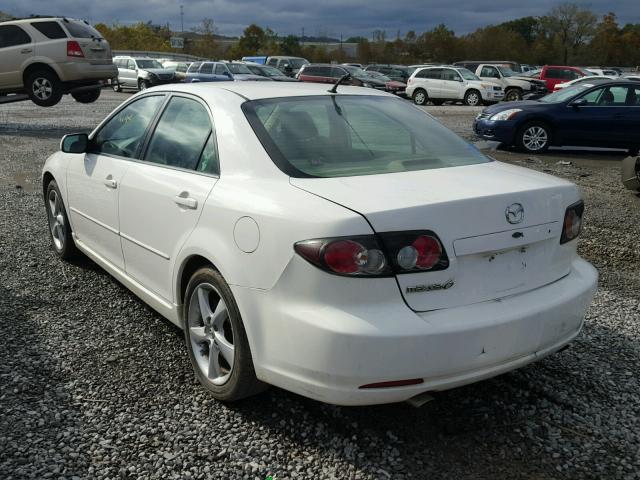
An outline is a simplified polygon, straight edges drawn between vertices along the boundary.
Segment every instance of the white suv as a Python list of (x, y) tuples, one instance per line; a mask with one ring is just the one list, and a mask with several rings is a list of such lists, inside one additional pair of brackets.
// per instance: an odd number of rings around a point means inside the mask
[(117, 70), (112, 61), (111, 49), (107, 41), (101, 37), (100, 33), (84, 21), (57, 17), (55, 18), (33, 18), (0, 23), (0, 96), (12, 93), (27, 93), (34, 103), (47, 107), (57, 104), (64, 93), (70, 93), (77, 102), (88, 103), (96, 101), (100, 95), (102, 83), (117, 75)]
[(407, 96), (412, 98), (417, 105), (423, 105), (430, 101), (437, 106), (446, 101), (463, 101), (466, 105), (473, 106), (495, 103), (503, 99), (504, 95), (502, 87), (496, 83), (483, 81), (470, 71), (465, 68), (445, 66), (435, 66), (416, 69), (408, 80), (406, 92)]

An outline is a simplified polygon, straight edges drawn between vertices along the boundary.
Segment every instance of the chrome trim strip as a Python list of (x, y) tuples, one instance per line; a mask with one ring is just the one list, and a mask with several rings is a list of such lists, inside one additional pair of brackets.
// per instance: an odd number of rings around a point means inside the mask
[(117, 235), (121, 234), (118, 230), (108, 225), (103, 223), (96, 219), (80, 211), (74, 207), (71, 207), (70, 210), (77, 214), (98, 225)]
[(170, 256), (143, 243), (121, 232), (120, 235), (123, 238), (148, 251), (169, 261)]

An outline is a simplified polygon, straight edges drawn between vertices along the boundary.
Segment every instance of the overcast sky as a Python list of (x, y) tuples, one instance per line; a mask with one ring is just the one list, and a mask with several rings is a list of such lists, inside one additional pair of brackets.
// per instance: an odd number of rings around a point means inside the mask
[[(127, 24), (149, 20), (159, 24), (169, 23), (172, 29), (180, 30), (180, 5), (184, 5), (184, 30), (194, 28), (203, 17), (213, 18), (220, 34), (237, 35), (251, 22), (270, 27), (282, 35), (291, 34), (300, 35), (303, 27), (306, 35), (327, 34), (334, 37), (360, 35), (371, 38), (372, 31), (377, 29), (386, 30), (388, 38), (395, 38), (398, 29), (402, 35), (409, 30), (420, 32), (430, 29), (442, 22), (459, 34), (468, 33), (479, 27), (529, 15), (536, 16), (543, 15), (559, 2), (555, 0), (537, 0), (533, 2), (520, 0), (437, 0), (197, 0), (1, 0), (0, 9), (16, 16), (27, 16), (31, 14), (45, 14), (84, 18), (93, 23), (102, 22)], [(640, 0), (594, 0), (588, 3), (578, 2), (600, 15), (613, 10), (617, 15), (620, 23), (640, 23)]]

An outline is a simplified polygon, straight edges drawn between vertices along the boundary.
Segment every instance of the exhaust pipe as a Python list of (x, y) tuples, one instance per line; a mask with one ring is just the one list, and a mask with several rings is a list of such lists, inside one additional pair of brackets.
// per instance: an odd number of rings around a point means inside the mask
[(417, 395), (407, 400), (406, 399), (406, 403), (416, 408), (420, 408), (436, 398), (429, 392), (424, 392)]

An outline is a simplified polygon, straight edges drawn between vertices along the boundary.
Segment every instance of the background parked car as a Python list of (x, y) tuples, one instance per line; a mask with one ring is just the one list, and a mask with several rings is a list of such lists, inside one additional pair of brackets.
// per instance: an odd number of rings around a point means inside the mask
[(227, 67), (221, 62), (195, 62), (189, 67), (184, 81), (188, 83), (203, 82), (228, 81), (234, 80), (233, 76)]
[(290, 77), (286, 75), (281, 71), (274, 67), (263, 65), (251, 63), (246, 63), (246, 67), (250, 70), (252, 74), (261, 76), (269, 79), (274, 81), (285, 82), (297, 82), (298, 80), (294, 78)]
[(634, 153), (640, 145), (640, 86), (639, 82), (610, 80), (597, 84), (583, 83), (557, 91), (536, 101), (529, 101), (505, 103), (486, 108), (475, 120), (474, 129), (477, 135), (486, 140), (498, 141), (508, 146), (514, 145), (528, 152), (543, 152), (551, 146), (583, 146), (628, 149)]
[(373, 88), (381, 90), (387, 90), (386, 82), (369, 76), (367, 72), (359, 68), (342, 65), (328, 64), (309, 64), (303, 66), (298, 75), (298, 79), (303, 82), (324, 83), (333, 84), (339, 79), (347, 74), (352, 76), (342, 84), (349, 85)]
[[(483, 63), (479, 63), (472, 72), (482, 80), (495, 82), (502, 86), (504, 93), (504, 100), (509, 101), (522, 100), (524, 96), (535, 92), (546, 93), (547, 90), (543, 82), (530, 77), (524, 77), (520, 75), (506, 66)], [(467, 64), (473, 68), (475, 64), (474, 62), (458, 62), (453, 65), (459, 66), (463, 66)]]
[(380, 81), (385, 82), (385, 90), (391, 93), (401, 96), (406, 96), (406, 84), (402, 82), (392, 80), (392, 79), (385, 75), (379, 72), (373, 71), (364, 71), (366, 75), (372, 78)]
[(186, 79), (186, 73), (188, 69), (192, 62), (183, 62), (173, 61), (169, 60), (162, 63), (163, 68), (174, 71), (175, 80), (182, 82)]
[(309, 64), (309, 62), (307, 59), (301, 57), (283, 56), (271, 56), (267, 58), (265, 65), (277, 68), (288, 76), (293, 77), (297, 76), (302, 66)]
[(407, 96), (411, 97), (417, 105), (423, 105), (430, 101), (436, 105), (440, 105), (446, 101), (463, 101), (466, 105), (475, 106), (483, 103), (488, 104), (502, 100), (504, 93), (501, 86), (497, 83), (484, 81), (465, 68), (450, 66), (438, 66), (421, 68), (417, 69), (409, 79), (406, 91)]
[(509, 70), (516, 73), (523, 73), (522, 66), (518, 62), (501, 60), (495, 61), (471, 61), (467, 60), (465, 61), (455, 62), (454, 65), (463, 67), (473, 72), (477, 70), (479, 66), (484, 65), (493, 65), (502, 67), (504, 69)]
[(113, 59), (114, 64), (118, 67), (118, 72), (117, 79), (111, 83), (115, 91), (120, 91), (124, 89), (133, 89), (141, 91), (153, 86), (165, 84), (173, 82), (175, 78), (173, 70), (164, 68), (157, 60), (145, 57), (117, 56)]
[(365, 71), (376, 71), (381, 73), (385, 75), (393, 80), (401, 82), (406, 84), (408, 80), (412, 73), (409, 68), (403, 65), (394, 65), (390, 64), (386, 65), (373, 64), (375, 65), (370, 65), (365, 68)]
[(609, 80), (613, 80), (618, 77), (603, 76), (599, 75), (592, 75), (590, 76), (586, 76), (575, 79), (567, 82), (559, 83), (555, 84), (554, 91), (555, 91), (575, 85), (581, 83), (589, 83), (600, 82)]
[(99, 98), (102, 84), (117, 75), (117, 70), (112, 61), (109, 43), (101, 37), (100, 33), (84, 21), (66, 18), (50, 17), (52, 18), (34, 18), (0, 23), (0, 94), (19, 93), (26, 93), (33, 102), (40, 106), (48, 107), (57, 104), (65, 93), (70, 93), (76, 101), (83, 103), (91, 103)]
[(221, 62), (231, 73), (234, 80), (243, 81), (270, 81), (271, 79), (267, 77), (261, 75), (257, 75), (252, 72), (244, 63), (232, 62)]
[(591, 75), (581, 68), (569, 66), (556, 66), (552, 65), (550, 66), (546, 65), (542, 68), (538, 78), (545, 82), (547, 90), (551, 92), (554, 91), (555, 85), (559, 83), (562, 83), (586, 76)]

